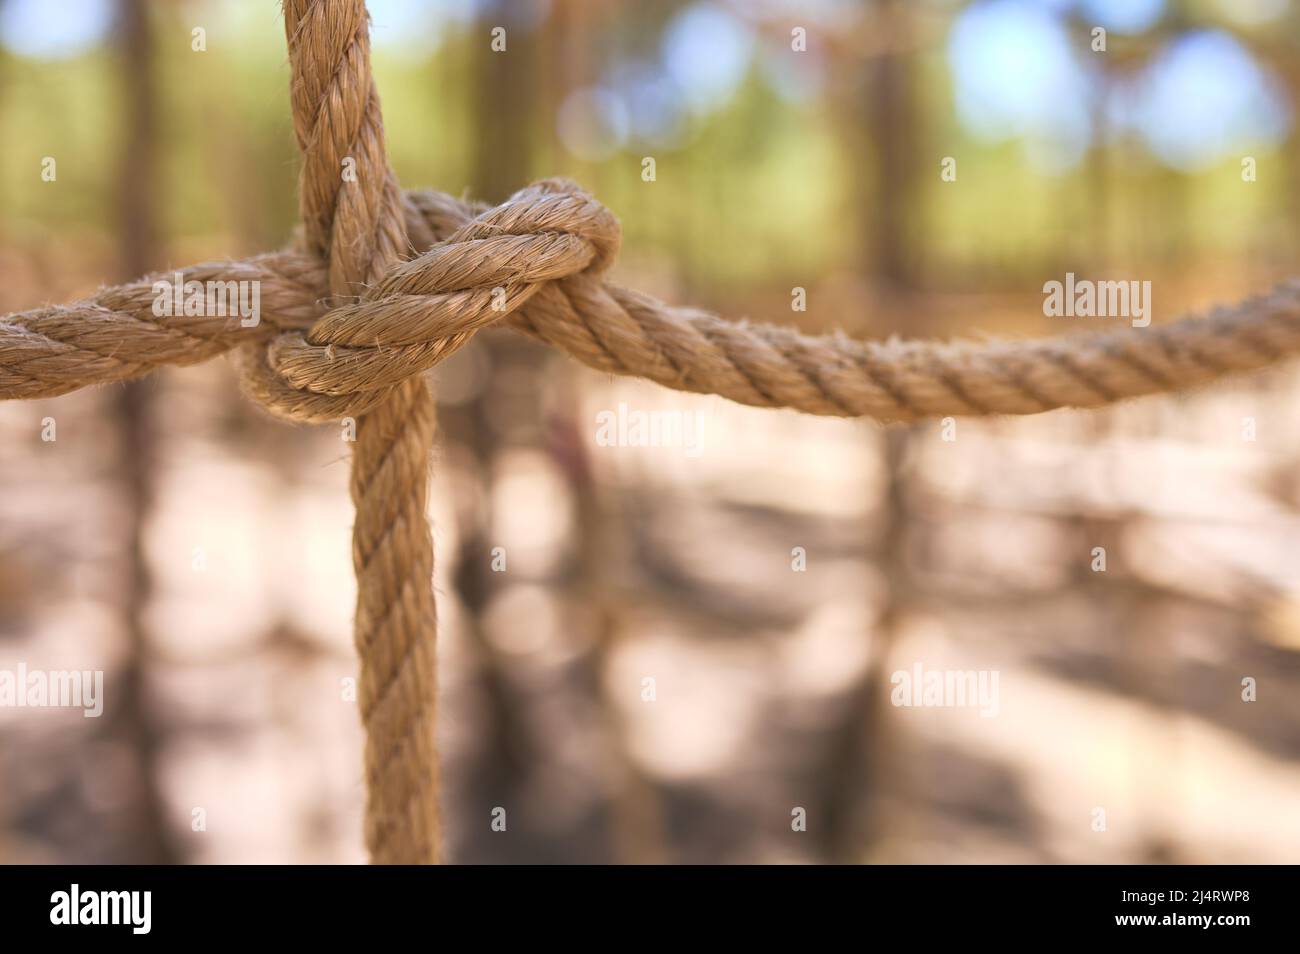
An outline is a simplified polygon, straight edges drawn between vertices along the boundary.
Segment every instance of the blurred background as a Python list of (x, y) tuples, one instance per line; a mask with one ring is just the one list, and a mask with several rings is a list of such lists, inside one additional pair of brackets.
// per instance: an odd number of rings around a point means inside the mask
[[(1189, 395), (1141, 400), (1103, 411), (895, 428), (752, 409), (603, 376), (517, 336), (488, 331), (435, 371), (442, 435), (433, 460), (446, 854), (456, 862), (1295, 862), (1300, 854), (1300, 385), (1293, 365)], [(403, 182), (496, 201), (538, 176), (573, 176), (621, 216), (625, 240), (615, 279), (679, 304), (851, 336), (1044, 336), (1097, 330), (1105, 320), (1044, 318), (1042, 284), (1066, 275), (1151, 281), (1155, 323), (1270, 288), (1300, 262), (1300, 4), (1292, 0), (536, 0), (372, 1), (374, 60), (394, 167)], [(287, 427), (245, 402), (226, 359), (56, 399), (0, 404), (0, 668), (105, 670), (105, 713), (0, 707), (0, 860), (84, 862), (361, 862), (361, 727), (347, 684), (354, 674), (348, 448), (338, 427)], [(281, 247), (296, 224), (296, 169), (281, 11), (271, 1), (0, 0), (0, 313), (73, 298), (150, 271)], [(892, 706), (891, 673), (924, 670), (996, 670), (999, 711)], [(695, 446), (608, 446), (597, 421), (622, 411), (695, 422)]]

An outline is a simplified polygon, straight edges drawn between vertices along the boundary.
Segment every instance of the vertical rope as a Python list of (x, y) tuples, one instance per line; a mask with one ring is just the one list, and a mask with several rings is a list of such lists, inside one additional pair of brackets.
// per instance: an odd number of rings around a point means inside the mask
[[(360, 660), (359, 703), (365, 731), (366, 812), (365, 838), (373, 863), (436, 863), (438, 846), (437, 763), (434, 741), (436, 617), (432, 590), (432, 541), (427, 517), (428, 459), (435, 425), (432, 395), (418, 375), (398, 386), (388, 401), (358, 420), (350, 489), (356, 509), (352, 554), (359, 587), (354, 636)], [(380, 105), (371, 74), (368, 19), (363, 0), (283, 0), (292, 76), (291, 99), (295, 130), (304, 161), (299, 200), (307, 247), (328, 263), (331, 293), (353, 296), (406, 254), (408, 246), (401, 192), (387, 162)]]

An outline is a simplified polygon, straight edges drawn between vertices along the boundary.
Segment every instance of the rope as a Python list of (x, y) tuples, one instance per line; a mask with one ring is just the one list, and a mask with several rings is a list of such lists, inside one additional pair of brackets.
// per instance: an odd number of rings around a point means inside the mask
[(812, 337), (787, 328), (731, 322), (704, 311), (669, 306), (605, 280), (620, 245), (619, 222), (598, 201), (563, 179), (538, 182), (491, 209), (432, 192), (402, 193), (387, 163), (379, 102), (370, 71), (368, 23), (363, 0), (284, 0), (294, 128), (304, 161), (300, 195), (303, 234), (296, 247), (242, 261), (195, 265), (181, 271), (181, 282), (259, 282), (261, 322), (243, 328), (240, 316), (155, 315), (154, 278), (103, 290), (88, 300), (8, 315), (0, 320), (0, 398), (45, 398), (86, 386), (136, 378), (160, 366), (193, 364), (238, 347), (245, 393), (278, 415), (302, 422), (359, 417), (350, 485), (357, 514), (352, 547), (359, 589), (354, 631), (360, 662), (359, 706), (366, 731), (366, 843), (374, 863), (436, 862), (438, 835), (432, 546), (426, 508), (435, 405), (421, 374), (464, 345), (478, 330), (501, 321), (602, 371), (644, 377), (674, 389), (719, 395), (749, 405), (897, 422), (944, 415), (1030, 414), (1061, 407), (1091, 407), (1154, 392), (1184, 390), (1227, 374), (1261, 368), (1300, 353), (1300, 280), (1202, 318), (1152, 328), (1018, 342), (855, 341), (839, 336)]
[[(427, 513), (428, 461), (434, 433), (434, 400), (422, 377), (408, 376), (366, 406), (367, 414), (358, 421), (350, 484), (356, 515), (353, 536), (353, 561), (359, 587), (354, 630), (360, 665), (358, 700), (366, 733), (364, 760), (367, 783), (364, 838), (375, 863), (429, 863), (437, 861), (438, 808), (434, 716), (436, 689), (434, 654), (436, 619), (432, 588), (433, 550)], [(408, 247), (402, 194), (387, 162), (379, 101), (371, 75), (368, 17), (363, 0), (284, 0), (285, 24), (292, 72), (291, 101), (295, 130), (304, 161), (299, 198), (307, 251), (327, 263), (329, 292), (346, 296), (377, 281), (399, 261)], [(269, 368), (270, 348), (246, 348), (245, 377), (253, 394)], [(344, 178), (345, 160), (353, 161), (356, 176)], [(271, 405), (272, 393), (257, 395)]]
[(498, 321), (559, 348), (597, 371), (644, 377), (674, 389), (719, 395), (745, 405), (792, 408), (806, 413), (905, 421), (948, 415), (1032, 414), (1062, 407), (1092, 407), (1151, 393), (1185, 390), (1230, 373), (1259, 369), (1300, 353), (1300, 281), (1285, 282), (1267, 294), (1167, 325), (1020, 341), (858, 341), (839, 336), (810, 336), (779, 326), (731, 322), (702, 310), (673, 307), (608, 282), (603, 276), (618, 248), (617, 222), (601, 205), (571, 184), (551, 179), (523, 190), (494, 209), (484, 210), (436, 192), (408, 192), (402, 199), (407, 229), (419, 257), (398, 264), (333, 309), (323, 269), (300, 253), (286, 251), (226, 265), (206, 264), (183, 270), (185, 280), (259, 278), (262, 282), (262, 322), (257, 328), (240, 328), (237, 318), (154, 317), (150, 279), (106, 291), (85, 302), (18, 313), (0, 320), (0, 397), (37, 398), (144, 374), (162, 364), (192, 364), (248, 341), (242, 382), (250, 395), (283, 417), (320, 422), (358, 415), (379, 405), (397, 383), (418, 375), (462, 346), (475, 331)]

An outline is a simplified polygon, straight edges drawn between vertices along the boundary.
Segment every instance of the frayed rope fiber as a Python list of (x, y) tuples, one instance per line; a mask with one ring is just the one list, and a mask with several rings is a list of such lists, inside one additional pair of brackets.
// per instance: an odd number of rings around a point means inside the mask
[[(197, 265), (180, 271), (183, 282), (259, 282), (262, 321), (244, 328), (239, 318), (156, 314), (153, 279), (110, 288), (85, 301), (12, 314), (0, 319), (0, 398), (37, 398), (141, 376), (162, 365), (192, 365), (237, 347), (243, 390), (273, 413), (297, 421), (359, 420), (350, 484), (356, 512), (352, 553), (359, 586), (354, 635), (360, 661), (359, 702), (365, 730), (366, 844), (374, 863), (432, 863), (439, 853), (438, 768), (434, 736), (436, 689), (432, 543), (426, 508), (435, 405), (422, 373), (460, 348), (480, 329), (501, 321), (604, 372), (644, 377), (671, 388), (722, 396), (743, 404), (895, 422), (947, 415), (1031, 414), (1062, 407), (1093, 407), (1144, 394), (1186, 389), (1230, 373), (1259, 369), (1300, 352), (1300, 281), (1215, 313), (1136, 333), (1129, 331), (1015, 342), (862, 341), (805, 335), (788, 328), (731, 322), (697, 309), (673, 307), (605, 280), (621, 241), (617, 219), (570, 181), (545, 179), (490, 209), (434, 192), (402, 192), (387, 162), (379, 100), (371, 74), (368, 17), (362, 0), (284, 0), (294, 127), (303, 161), (300, 195), (302, 238), (290, 249), (241, 261)], [(346, 159), (357, 175), (343, 178)]]

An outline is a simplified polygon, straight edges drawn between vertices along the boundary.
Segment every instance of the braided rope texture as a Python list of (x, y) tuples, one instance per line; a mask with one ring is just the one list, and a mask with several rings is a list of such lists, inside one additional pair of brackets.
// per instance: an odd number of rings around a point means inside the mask
[[(303, 239), (291, 248), (242, 261), (199, 264), (180, 271), (183, 282), (259, 282), (262, 321), (244, 328), (237, 317), (155, 315), (153, 277), (109, 289), (78, 303), (33, 309), (0, 318), (0, 399), (39, 398), (143, 375), (163, 365), (190, 365), (237, 348), (243, 390), (273, 413), (300, 422), (359, 419), (350, 486), (357, 513), (352, 551), (359, 586), (354, 635), (360, 659), (360, 710), (366, 730), (366, 843), (374, 863), (434, 863), (439, 853), (435, 712), (436, 688), (432, 541), (426, 510), (435, 405), (422, 373), (463, 346), (478, 330), (498, 322), (559, 348), (590, 367), (755, 406), (792, 408), (806, 413), (905, 421), (948, 415), (1032, 414), (1062, 407), (1091, 407), (1150, 393), (1185, 390), (1232, 372), (1256, 370), (1300, 353), (1300, 280), (1202, 317), (1141, 329), (1015, 342), (856, 341), (840, 336), (812, 337), (784, 327), (733, 322), (697, 309), (672, 307), (606, 280), (621, 243), (617, 219), (570, 181), (545, 179), (491, 209), (430, 191), (402, 192), (387, 162), (379, 100), (370, 71), (368, 20), (363, 0), (284, 0), (294, 128), (303, 159), (300, 199)], [(340, 174), (350, 159), (355, 177)]]

